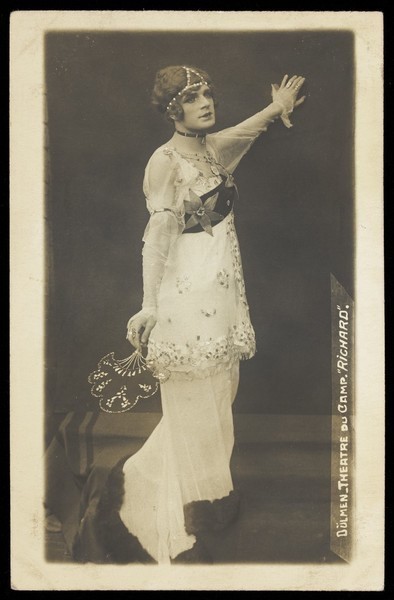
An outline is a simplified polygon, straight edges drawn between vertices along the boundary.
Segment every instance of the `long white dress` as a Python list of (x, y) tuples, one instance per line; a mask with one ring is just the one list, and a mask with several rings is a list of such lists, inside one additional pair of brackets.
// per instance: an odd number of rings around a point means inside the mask
[[(184, 507), (189, 503), (204, 500), (213, 501), (227, 497), (234, 488), (229, 465), (234, 442), (232, 406), (237, 391), (240, 360), (252, 357), (255, 352), (255, 338), (249, 315), (233, 209), (212, 227), (212, 236), (201, 226), (189, 234), (184, 228), (190, 216), (187, 211), (190, 190), (200, 198), (223, 183), (230, 188), (234, 186), (232, 173), (255, 139), (273, 121), (268, 108), (238, 125), (206, 137), (207, 150), (214, 159), (213, 173), (208, 176), (200, 171), (198, 163), (179, 153), (170, 144), (160, 147), (152, 156), (146, 168), (144, 190), (151, 217), (144, 235), (145, 252), (152, 250), (163, 260), (162, 272), (157, 289), (157, 322), (149, 339), (148, 360), (162, 377), (161, 390), (163, 417), (141, 450), (124, 462), (124, 496), (119, 515), (127, 530), (137, 538), (144, 549), (159, 563), (166, 563), (194, 545), (196, 538), (185, 530)], [(155, 168), (158, 163), (165, 166), (159, 187), (155, 182)], [(144, 282), (149, 280), (149, 269), (144, 269)]]

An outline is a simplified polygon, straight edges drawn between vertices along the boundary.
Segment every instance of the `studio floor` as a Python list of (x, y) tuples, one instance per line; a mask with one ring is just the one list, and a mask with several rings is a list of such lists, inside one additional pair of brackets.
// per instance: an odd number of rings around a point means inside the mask
[[(201, 536), (215, 563), (322, 563), (343, 562), (330, 549), (330, 461), (331, 457), (327, 419), (310, 416), (305, 417), (309, 422), (305, 429), (305, 418), (286, 419), (291, 432), (285, 433), (284, 422), (278, 418), (276, 424), (274, 415), (259, 422), (252, 416), (236, 419), (236, 440), (232, 461), (233, 484), (241, 493), (241, 504), (238, 519), (224, 531), (219, 533), (207, 532)], [(46, 557), (49, 562), (73, 562), (61, 532), (54, 533), (46, 532)], [(258, 440), (260, 436), (265, 438), (265, 443)], [(313, 432), (304, 436), (304, 431)], [(250, 435), (244, 435), (247, 428)], [(281, 427), (275, 427), (280, 421)]]

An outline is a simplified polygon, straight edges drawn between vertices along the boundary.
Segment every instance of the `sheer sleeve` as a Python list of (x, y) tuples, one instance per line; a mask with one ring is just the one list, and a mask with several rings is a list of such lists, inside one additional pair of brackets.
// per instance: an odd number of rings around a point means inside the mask
[(173, 154), (165, 148), (159, 148), (151, 157), (146, 167), (143, 185), (143, 189), (147, 204), (147, 208), (151, 214), (155, 211), (163, 209), (170, 209), (176, 211), (176, 195), (175, 184), (177, 177), (178, 168), (176, 163), (173, 159)]
[(182, 231), (183, 225), (183, 215), (177, 204), (176, 181), (177, 175), (177, 167), (171, 156), (161, 152), (156, 152), (150, 160), (146, 168), (143, 188), (146, 198), (148, 209), (151, 215), (143, 237), (144, 244), (143, 251), (143, 300), (142, 309), (151, 313), (156, 313), (158, 292), (172, 245)]
[(157, 297), (163, 275), (168, 258), (171, 245), (177, 237), (179, 232), (179, 224), (174, 215), (171, 211), (166, 210), (161, 212), (155, 213), (151, 216), (149, 226), (149, 232), (144, 236), (143, 259), (143, 298), (142, 309), (156, 312), (157, 306)]
[(267, 130), (269, 124), (273, 123), (278, 114), (277, 107), (271, 105), (235, 126), (227, 128), (216, 133), (207, 135), (207, 139), (221, 163), (230, 173), (233, 173), (242, 158), (250, 148), (255, 140), (262, 132)]

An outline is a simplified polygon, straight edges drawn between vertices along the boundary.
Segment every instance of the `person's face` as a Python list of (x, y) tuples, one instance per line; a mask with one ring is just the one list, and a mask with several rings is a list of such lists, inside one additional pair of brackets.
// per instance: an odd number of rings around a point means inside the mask
[(200, 131), (212, 127), (215, 123), (215, 109), (211, 89), (206, 85), (200, 85), (202, 86), (186, 92), (181, 97), (180, 101), (184, 114), (182, 119), (177, 121), (181, 129), (191, 133)]

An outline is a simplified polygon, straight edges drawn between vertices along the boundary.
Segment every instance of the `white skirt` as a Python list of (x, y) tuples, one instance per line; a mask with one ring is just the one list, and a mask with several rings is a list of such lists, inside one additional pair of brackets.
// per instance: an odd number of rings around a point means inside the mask
[(196, 537), (186, 533), (183, 506), (191, 502), (205, 500), (212, 501), (226, 497), (233, 489), (230, 467), (230, 460), (234, 442), (232, 406), (238, 388), (239, 372), (239, 361), (229, 366), (223, 364), (223, 369), (210, 376), (201, 379), (185, 380), (170, 379), (161, 385), (163, 417), (142, 448), (123, 465), (125, 493), (119, 514), (123, 523), (130, 533), (137, 537), (142, 546), (158, 563), (165, 564), (194, 545)]

